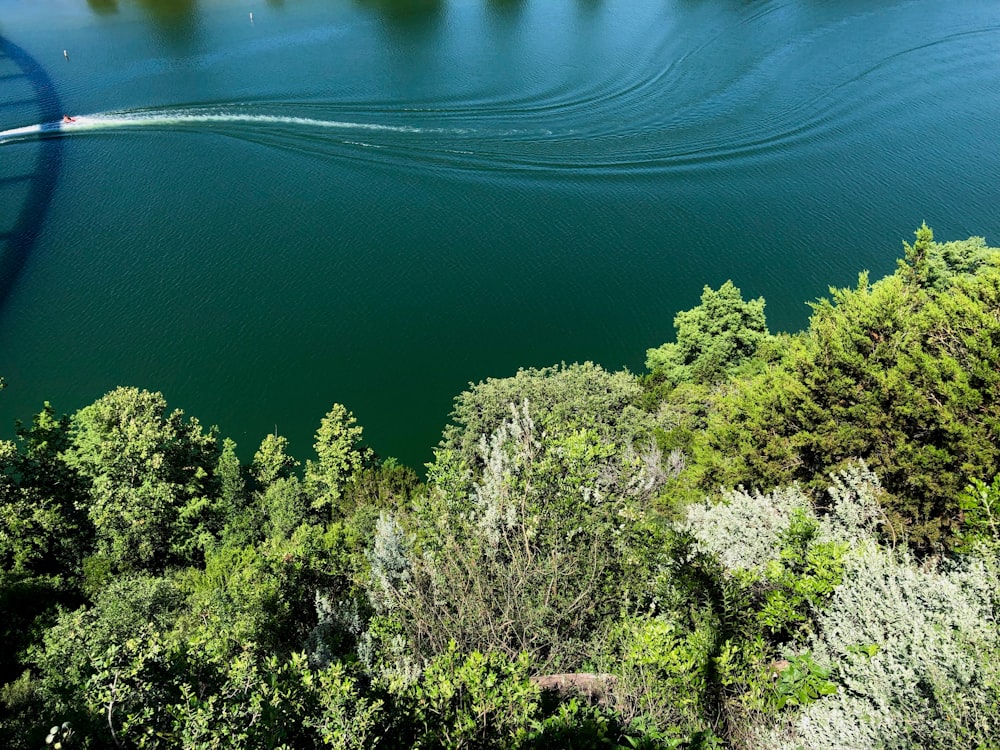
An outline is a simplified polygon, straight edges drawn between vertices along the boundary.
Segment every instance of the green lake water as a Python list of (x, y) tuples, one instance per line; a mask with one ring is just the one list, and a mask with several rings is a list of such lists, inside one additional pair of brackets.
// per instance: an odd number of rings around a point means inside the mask
[[(675, 312), (697, 304), (702, 288), (732, 279), (747, 297), (765, 296), (771, 330), (800, 330), (808, 321), (807, 301), (856, 282), (858, 270), (886, 274), (922, 219), (944, 240), (980, 235), (1000, 245), (1000, 3), (977, 0), (260, 0), (46, 0), (0, 0), (0, 166), (0, 251), (7, 254), (0, 286), (0, 373), (9, 385), (0, 397), (0, 435), (8, 437), (48, 399), (60, 411), (74, 411), (121, 383), (162, 391), (170, 403), (235, 439), (245, 457), (274, 428), (291, 439), (293, 454), (306, 459), (318, 421), (335, 401), (354, 411), (374, 449), (418, 467), (430, 458), (454, 398), (470, 381), (513, 374), (517, 368), (591, 359), (610, 369), (641, 371), (646, 349), (670, 339)], [(66, 111), (80, 117), (71, 127), (24, 133)]]

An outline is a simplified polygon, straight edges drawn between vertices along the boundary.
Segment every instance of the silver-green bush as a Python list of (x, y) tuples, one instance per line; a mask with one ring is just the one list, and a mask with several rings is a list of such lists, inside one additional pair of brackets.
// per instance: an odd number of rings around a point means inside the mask
[(818, 659), (834, 667), (840, 691), (803, 709), (779, 747), (834, 748), (992, 747), (1000, 727), (1000, 633), (996, 618), (1000, 596), (1000, 578), (977, 558), (953, 569), (923, 569), (902, 553), (888, 551), (870, 543), (850, 556), (844, 581), (819, 619), (813, 649)]

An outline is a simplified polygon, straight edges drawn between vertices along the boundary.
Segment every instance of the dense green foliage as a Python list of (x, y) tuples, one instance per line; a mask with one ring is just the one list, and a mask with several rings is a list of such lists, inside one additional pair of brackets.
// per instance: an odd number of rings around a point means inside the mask
[(48, 405), (0, 449), (0, 742), (4, 747), (367, 748), (820, 748), (999, 747), (1000, 700), (1000, 254), (978, 239), (940, 244), (923, 225), (893, 275), (816, 301), (808, 330), (794, 335), (768, 333), (761, 299), (746, 302), (730, 282), (675, 317), (676, 340), (648, 352), (650, 374), (611, 373), (589, 363), (530, 370), (473, 385), (459, 396), (425, 479), (364, 445), (362, 427), (337, 403), (318, 423), (314, 457), (301, 463), (280, 434), (266, 435), (246, 465), (235, 443), (170, 409), (161, 394), (121, 387), (65, 418)]
[(820, 489), (827, 472), (855, 458), (864, 458), (879, 475), (889, 493), (883, 504), (893, 533), (925, 552), (947, 550), (957, 542), (962, 522), (957, 496), (972, 477), (992, 478), (1000, 469), (1000, 338), (1000, 259), (978, 239), (938, 245), (924, 226), (895, 274), (872, 284), (863, 273), (855, 289), (831, 289), (832, 299), (815, 303), (809, 330), (780, 344), (780, 353), (745, 377), (733, 379), (711, 393), (680, 388), (667, 395), (663, 409), (692, 436), (685, 446), (695, 458), (687, 479), (700, 495), (719, 486), (747, 485), (762, 488), (799, 480)]
[(674, 384), (684, 382), (711, 383), (725, 376), (744, 360), (753, 356), (768, 334), (764, 311), (765, 303), (762, 297), (745, 303), (739, 290), (729, 280), (716, 292), (706, 286), (701, 297), (701, 304), (691, 310), (681, 312), (675, 317), (676, 341), (648, 351), (646, 365), (652, 373)]

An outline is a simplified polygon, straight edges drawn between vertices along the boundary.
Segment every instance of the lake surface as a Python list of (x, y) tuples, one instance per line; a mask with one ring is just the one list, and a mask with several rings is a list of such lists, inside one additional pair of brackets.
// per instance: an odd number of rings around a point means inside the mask
[(987, 0), (336, 0), (45, 0), (0, 0), (0, 35), (11, 45), (0, 59), (0, 132), (29, 127), (70, 112), (80, 121), (48, 132), (0, 135), (0, 244), (7, 254), (0, 312), (0, 435), (9, 436), (47, 400), (69, 413), (122, 383), (163, 391), (169, 402), (236, 439), (245, 458), (276, 427), (303, 460), (311, 454), (312, 433), (333, 401), (354, 410), (373, 448), (417, 467), (430, 458), (455, 396), (470, 381), (513, 374), (518, 367), (587, 360), (640, 372), (647, 349), (671, 338), (673, 315), (698, 303), (702, 287), (732, 279), (747, 297), (765, 296), (771, 330), (800, 330), (808, 321), (806, 301), (856, 281), (858, 270), (886, 274), (922, 219), (944, 240), (980, 235), (1000, 245), (1000, 4)]

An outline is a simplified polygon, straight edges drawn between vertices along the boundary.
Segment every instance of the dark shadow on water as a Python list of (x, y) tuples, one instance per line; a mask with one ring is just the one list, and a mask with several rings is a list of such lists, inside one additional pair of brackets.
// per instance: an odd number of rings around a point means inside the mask
[[(0, 315), (5, 308), (10, 295), (40, 235), (58, 180), (62, 162), (62, 140), (58, 138), (42, 138), (37, 145), (39, 153), (33, 172), (27, 179), (28, 187), (19, 215), (7, 233), (0, 257)], [(25, 51), (0, 35), (0, 52), (20, 67), (33, 89), (40, 122), (58, 121), (62, 115), (62, 108), (52, 82), (45, 70)]]
[(521, 12), (525, 5), (525, 0), (487, 0), (487, 6), (495, 12), (508, 14)]
[(136, 4), (145, 11), (158, 35), (169, 43), (182, 46), (188, 44), (197, 28), (197, 0), (135, 0)]
[(521, 14), (525, 6), (525, 0), (487, 0), (486, 5), (491, 17), (507, 22), (512, 22)]
[(99, 15), (109, 15), (117, 13), (119, 10), (118, 0), (87, 0), (87, 4), (91, 9), (95, 13)]
[(402, 29), (411, 28), (418, 28), (434, 24), (440, 19), (444, 6), (443, 0), (355, 0), (360, 7), (376, 11), (382, 19), (390, 26)]

